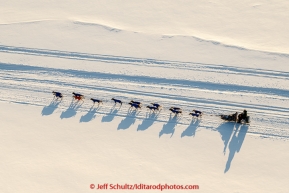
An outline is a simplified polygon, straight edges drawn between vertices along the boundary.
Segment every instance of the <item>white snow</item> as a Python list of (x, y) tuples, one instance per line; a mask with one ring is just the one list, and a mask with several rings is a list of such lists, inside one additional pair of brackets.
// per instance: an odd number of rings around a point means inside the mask
[[(168, 131), (173, 127), (166, 123), (155, 121), (153, 125), (149, 127), (151, 120), (136, 119), (131, 117), (113, 117), (111, 122), (104, 122), (106, 116), (96, 113), (90, 122), (90, 115), (86, 112), (78, 112), (73, 118), (61, 119), (62, 110), (56, 109), (54, 113), (48, 116), (41, 116), (42, 106), (1, 103), (1, 115), (5, 127), (1, 129), (1, 187), (2, 192), (95, 192), (88, 187), (92, 183), (115, 183), (174, 184), (198, 184), (201, 188), (195, 192), (284, 192), (287, 186), (288, 167), (286, 163), (289, 158), (287, 151), (288, 147), (288, 142), (277, 140), (262, 139), (246, 135), (245, 130), (250, 128), (243, 126), (240, 133), (235, 134), (230, 138), (231, 131), (238, 128), (231, 123), (221, 127), (210, 128), (201, 126), (197, 128), (193, 125), (176, 125), (173, 136), (167, 134), (159, 135), (162, 130)], [(230, 160), (232, 166), (224, 173)], [(227, 149), (224, 156), (223, 150), (226, 145)], [(80, 122), (81, 118), (88, 122)], [(189, 136), (195, 131), (194, 136)]]
[[(78, 1), (43, 1), (27, 0), (21, 1), (1, 1), (0, 12), (0, 103), (1, 126), (0, 192), (92, 192), (89, 184), (158, 184), (199, 185), (199, 190), (174, 190), (170, 192), (286, 192), (288, 179), (289, 115), (289, 52), (288, 35), (289, 5), (287, 1), (244, 1), (240, 2), (220, 1), (195, 2), (191, 1)], [(223, 122), (215, 115), (233, 113), (247, 109), (251, 117), (250, 126)], [(158, 102), (165, 108), (158, 114), (151, 114), (144, 108), (151, 102)], [(80, 92), (86, 96), (83, 104), (72, 104), (71, 92)], [(139, 111), (128, 111), (130, 99), (143, 102), (145, 106)], [(170, 106), (180, 106), (185, 113), (179, 117), (173, 117), (168, 110)], [(204, 112), (202, 119), (193, 119), (187, 114), (195, 108)], [(64, 93), (64, 99), (60, 102), (52, 101), (52, 90)], [(121, 108), (112, 106), (111, 97), (119, 98), (125, 102)], [(103, 99), (104, 105), (92, 107), (91, 97)], [(154, 190), (134, 190), (140, 192), (154, 192)], [(114, 192), (117, 190), (103, 190), (103, 192)]]

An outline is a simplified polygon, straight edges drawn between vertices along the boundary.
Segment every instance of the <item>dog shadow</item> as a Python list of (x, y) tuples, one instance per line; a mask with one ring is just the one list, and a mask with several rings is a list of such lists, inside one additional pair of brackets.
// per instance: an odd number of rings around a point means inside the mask
[(52, 100), (49, 105), (44, 107), (42, 110), (41, 114), (43, 115), (41, 116), (47, 116), (52, 114), (58, 107), (61, 102), (61, 100)]
[(71, 103), (67, 110), (62, 112), (60, 116), (61, 119), (66, 118), (70, 118), (75, 116), (77, 112), (77, 111), (81, 106), (84, 103), (82, 102), (76, 101), (78, 102), (71, 102)]
[(107, 115), (103, 116), (101, 121), (104, 122), (111, 122), (117, 114), (120, 108), (115, 108), (115, 104), (111, 109), (109, 113)]
[(154, 113), (154, 112), (152, 113), (148, 113), (147, 112), (146, 117), (141, 124), (138, 125), (137, 130), (138, 131), (143, 131), (147, 129), (151, 126), (152, 126), (155, 121), (157, 120), (159, 114), (158, 113)]
[(201, 120), (199, 119), (192, 119), (191, 123), (190, 124), (187, 129), (182, 132), (181, 137), (181, 138), (185, 136), (192, 137), (190, 136), (194, 137), (197, 129), (199, 126), (201, 122)]
[(175, 126), (177, 125), (178, 121), (178, 116), (176, 115), (172, 116), (170, 113), (170, 117), (167, 123), (163, 125), (163, 127), (159, 134), (159, 138), (160, 137), (164, 134), (171, 134), (170, 138), (171, 137), (172, 137), (175, 131)]
[(122, 120), (118, 126), (117, 130), (123, 129), (122, 130), (128, 129), (131, 125), (133, 125), (134, 124), (136, 120), (136, 116), (137, 116), (139, 112), (136, 110), (129, 110), (126, 117)]
[(81, 116), (80, 121), (81, 122), (88, 122), (93, 120), (94, 118), (95, 120), (96, 114), (96, 113), (99, 109), (101, 107), (93, 107), (95, 106), (91, 107), (87, 113), (86, 114)]

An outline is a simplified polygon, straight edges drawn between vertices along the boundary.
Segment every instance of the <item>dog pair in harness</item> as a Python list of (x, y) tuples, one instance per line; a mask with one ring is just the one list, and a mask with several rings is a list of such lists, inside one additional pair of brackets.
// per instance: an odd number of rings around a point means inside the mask
[(202, 116), (203, 113), (202, 112), (197, 110), (193, 110), (193, 112), (188, 114), (191, 115), (193, 117), (198, 117)]
[(80, 101), (81, 99), (83, 102), (84, 97), (85, 99), (84, 95), (77, 93), (73, 92), (72, 95), (73, 93), (73, 98), (76, 100)]
[(127, 103), (131, 105), (130, 109), (131, 108), (134, 107), (136, 109), (141, 109), (141, 103), (139, 102), (136, 103), (130, 102), (131, 103)]
[(182, 114), (182, 109), (178, 107), (171, 107), (169, 110), (176, 115)]
[(155, 111), (160, 111), (160, 110), (162, 106), (160, 104), (156, 103), (152, 103), (151, 102), (152, 106), (147, 106), (148, 110), (149, 108), (151, 112), (152, 110)]
[(141, 109), (142, 105), (142, 103), (140, 102), (131, 100), (130, 103), (127, 103), (131, 105), (130, 109), (131, 108), (134, 107), (136, 109)]

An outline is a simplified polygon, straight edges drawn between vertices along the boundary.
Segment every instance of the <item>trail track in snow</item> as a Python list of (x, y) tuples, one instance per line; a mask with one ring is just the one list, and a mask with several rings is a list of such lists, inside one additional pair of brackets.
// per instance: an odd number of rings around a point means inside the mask
[[(177, 119), (177, 124), (189, 125), (193, 119), (187, 114), (193, 109), (200, 109), (205, 113), (198, 127), (215, 130), (222, 122), (216, 115), (235, 112), (247, 108), (252, 119), (248, 133), (254, 135), (268, 138), (289, 139), (288, 117), (289, 113), (289, 107), (281, 105), (289, 102), (289, 91), (285, 88), (269, 87), (257, 85), (253, 80), (251, 85), (217, 83), (212, 76), (212, 81), (200, 81), (181, 77), (173, 78), (157, 77), (151, 74), (142, 75), (130, 73), (126, 74), (111, 72), (112, 73), (74, 69), (52, 68), (22, 64), (4, 63), (0, 61), (0, 85), (1, 101), (43, 106), (45, 108), (53, 108), (52, 112), (57, 109), (62, 111), (62, 118), (71, 118), (71, 115), (65, 117), (65, 111), (83, 112), (92, 115), (103, 114), (103, 121), (110, 121), (116, 116), (128, 117), (135, 119), (151, 120), (166, 123), (169, 119), (171, 113), (167, 110), (171, 106), (180, 106), (184, 111), (184, 115)], [(105, 55), (91, 54), (74, 52), (16, 47), (0, 45), (0, 52), (12, 54), (12, 56), (25, 55), (40, 57), (44, 58), (49, 57), (65, 59), (72, 60), (85, 60), (93, 63), (102, 63), (106, 65), (131, 65), (136, 68), (143, 66), (153, 71), (156, 67), (162, 69), (176, 69), (180, 72), (186, 74), (193, 72), (204, 73), (213, 73), (218, 77), (226, 74), (239, 75), (250, 81), (257, 78), (261, 81), (266, 79), (281, 81), (285, 86), (289, 78), (289, 72), (273, 71), (258, 69), (243, 68), (223, 65), (173, 61)], [(129, 107), (126, 103), (120, 109), (113, 107), (111, 100), (113, 96), (127, 102), (134, 99), (144, 102), (144, 108), (140, 112), (128, 111)], [(71, 92), (80, 92), (86, 96), (86, 100), (82, 105), (71, 108)], [(158, 115), (149, 114), (145, 107), (151, 102), (158, 102), (165, 107)], [(60, 104), (51, 103), (52, 95), (51, 90), (64, 92), (65, 97)], [(88, 100), (91, 96), (104, 100), (104, 104), (96, 109), (92, 108), (92, 103)], [(268, 102), (256, 101), (265, 98)], [(240, 98), (235, 102), (231, 97)], [(221, 98), (216, 96), (221, 94)]]
[(247, 68), (243, 68), (223, 65), (209, 64), (203, 63), (185, 62), (175, 61), (161, 60), (145, 58), (140, 58), (117, 56), (109, 55), (93, 54), (55, 50), (40, 49), (21, 47), (16, 47), (10, 46), (0, 45), (0, 52), (18, 54), (30, 55), (37, 56), (52, 57), (69, 59), (78, 60), (84, 60), (102, 62), (122, 64), (132, 64), (140, 66), (158, 67), (167, 68), (177, 68), (187, 70), (215, 72), (227, 74), (238, 74), (256, 76), (289, 80), (289, 72), (275, 71), (270, 70)]

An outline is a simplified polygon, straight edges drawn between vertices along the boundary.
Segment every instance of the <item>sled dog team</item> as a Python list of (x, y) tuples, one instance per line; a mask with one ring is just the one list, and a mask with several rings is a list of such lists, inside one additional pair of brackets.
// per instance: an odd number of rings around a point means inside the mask
[[(159, 111), (163, 108), (162, 107), (160, 104), (156, 103), (149, 103), (151, 104), (145, 107), (152, 111)], [(130, 108), (141, 109), (142, 105), (142, 103), (140, 102), (131, 100), (128, 104), (130, 105)], [(78, 93), (72, 92), (74, 100), (81, 101), (85, 98), (84, 95)], [(182, 114), (182, 109), (178, 107), (171, 107), (169, 110), (176, 115)], [(203, 113), (202, 112), (197, 110), (193, 110), (192, 113), (188, 114), (191, 115), (193, 117), (198, 117), (202, 116)], [(63, 94), (59, 92), (52, 91), (54, 98), (63, 100)], [(103, 104), (103, 101), (98, 99), (92, 98), (89, 99), (93, 102), (93, 106), (96, 103), (101, 104), (99, 103)], [(123, 103), (122, 101), (118, 99), (113, 98), (110, 100), (114, 101), (115, 105), (118, 104), (122, 105)]]
[[(233, 114), (229, 115), (220, 115), (221, 119), (228, 121), (233, 121), (241, 124), (244, 119), (245, 123), (250, 123), (250, 116), (247, 115), (247, 111), (245, 110), (240, 114), (237, 112)], [(161, 104), (155, 103), (149, 103), (151, 104), (145, 107), (151, 111), (158, 111), (160, 112), (162, 108)], [(142, 103), (140, 102), (131, 100), (128, 104), (130, 105), (130, 108), (134, 108), (137, 110), (142, 108)], [(80, 100), (84, 102), (84, 95), (78, 93), (72, 92), (74, 100), (80, 101)], [(182, 114), (182, 109), (178, 107), (171, 107), (169, 110), (176, 115)], [(188, 114), (190, 115), (197, 118), (202, 116), (204, 114), (200, 111), (196, 110), (192, 110), (192, 112)], [(53, 95), (54, 95), (54, 99), (63, 99), (63, 94), (59, 92), (52, 91)], [(93, 106), (94, 105), (96, 104), (94, 103), (103, 104), (103, 101), (98, 99), (92, 98), (89, 99), (93, 102)], [(121, 107), (123, 103), (124, 102), (118, 99), (113, 98), (110, 100), (114, 101), (115, 105), (119, 103)]]

